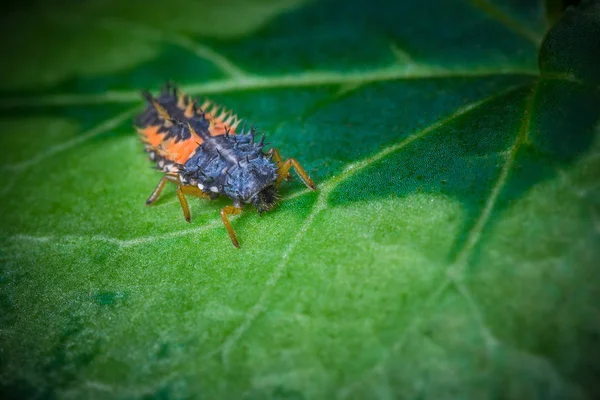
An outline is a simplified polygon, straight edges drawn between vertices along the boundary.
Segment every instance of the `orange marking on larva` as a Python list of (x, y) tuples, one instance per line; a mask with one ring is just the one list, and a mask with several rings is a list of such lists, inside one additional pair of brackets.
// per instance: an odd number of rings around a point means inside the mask
[(216, 136), (225, 134), (226, 128), (225, 130), (225, 126), (221, 123), (219, 122), (212, 122), (209, 127), (209, 131), (212, 136)]
[(209, 100), (205, 100), (203, 104), (202, 104), (200, 108), (204, 111), (207, 112), (210, 107), (212, 106), (212, 102)]
[(217, 136), (222, 135), (226, 133), (227, 130), (231, 134), (235, 134), (235, 128), (231, 127), (231, 126), (226, 124), (221, 121), (215, 120), (217, 121), (212, 121), (209, 127), (209, 131), (212, 136)]
[(221, 112), (217, 115), (220, 107), (216, 105), (213, 111), (205, 113), (205, 117), (210, 123), (209, 127), (209, 131), (213, 136), (222, 135), (228, 131), (235, 135), (237, 126), (240, 122), (236, 116), (231, 115), (231, 112), (223, 108)]
[(202, 144), (203, 140), (195, 131), (192, 126), (188, 123), (188, 128), (192, 136), (186, 140), (174, 141), (176, 140), (170, 140), (162, 141), (160, 145), (164, 148), (164, 157), (179, 164), (184, 164), (194, 152), (199, 145)]
[(214, 106), (214, 109), (211, 110), (207, 113), (206, 118), (210, 120), (211, 119), (215, 118), (220, 108), (220, 106)]
[(149, 126), (141, 130), (140, 128), (140, 132), (142, 136), (143, 135), (149, 145), (153, 146), (158, 146), (163, 140), (163, 135), (158, 132), (160, 128), (159, 126)]
[(194, 101), (190, 99), (187, 101), (189, 101), (185, 110), (184, 115), (186, 118), (191, 119), (194, 115), (194, 109), (193, 111), (194, 105)]
[(185, 95), (183, 93), (179, 93), (178, 99), (177, 106), (179, 109), (184, 110), (186, 107)]
[(169, 155), (168, 158), (180, 164), (184, 164), (188, 160), (191, 155), (202, 141), (200, 138), (198, 143), (190, 138), (190, 139), (183, 141), (176, 142), (172, 141), (168, 141), (165, 145), (166, 150)]
[(161, 104), (156, 101), (153, 101), (153, 105), (157, 112), (160, 118), (165, 119), (163, 120), (169, 121), (171, 118), (167, 111), (166, 110)]

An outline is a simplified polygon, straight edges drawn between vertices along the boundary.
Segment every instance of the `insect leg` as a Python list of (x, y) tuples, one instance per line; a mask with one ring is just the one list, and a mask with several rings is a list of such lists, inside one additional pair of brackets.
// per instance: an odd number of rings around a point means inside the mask
[[(280, 154), (277, 149), (273, 148), (272, 148), (267, 152), (267, 156), (272, 157), (272, 158), (276, 163), (279, 169), (283, 165), (283, 161)], [(291, 178), (291, 176), (288, 172), (285, 177), (282, 179), (288, 180), (288, 182)]]
[(232, 226), (229, 220), (228, 215), (236, 215), (241, 213), (242, 209), (238, 207), (234, 206), (227, 206), (220, 210), (220, 215), (223, 223), (230, 237), (232, 242), (235, 247), (239, 248), (240, 246)]
[(187, 222), (191, 222), (191, 216), (188, 203), (183, 191), (182, 186), (178, 185), (176, 191), (177, 196), (179, 200), (183, 211), (184, 217)]
[(208, 199), (212, 199), (210, 195), (204, 192), (195, 186), (191, 186), (187, 185), (185, 186), (181, 186), (182, 192), (185, 194), (189, 194), (195, 196), (204, 198)]
[[(164, 182), (169, 181), (176, 183), (177, 185), (176, 193), (181, 205), (184, 215), (185, 220), (190, 223), (191, 219), (191, 215), (188, 203), (185, 194), (188, 194), (209, 199), (210, 199), (210, 195), (205, 193), (198, 188), (194, 186), (184, 185), (186, 186), (181, 185), (178, 177), (173, 175), (165, 175), (163, 178)], [(165, 186), (161, 179), (160, 185)], [(162, 186), (159, 192), (162, 191)]]
[(163, 176), (160, 180), (158, 184), (150, 196), (146, 201), (146, 205), (149, 205), (153, 203), (158, 199), (164, 188), (167, 182), (167, 180), (166, 176)]
[(316, 190), (316, 186), (306, 172), (298, 162), (295, 158), (289, 158), (279, 167), (278, 172), (278, 177), (276, 183), (277, 187), (281, 182), (289, 173), (290, 168), (294, 167), (295, 171), (302, 180), (306, 186), (312, 190)]

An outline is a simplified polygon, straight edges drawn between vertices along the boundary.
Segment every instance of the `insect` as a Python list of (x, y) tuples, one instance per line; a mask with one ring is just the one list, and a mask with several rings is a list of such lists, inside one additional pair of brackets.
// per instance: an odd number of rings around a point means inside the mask
[(280, 199), (278, 189), (282, 181), (290, 179), (289, 171), (293, 167), (306, 186), (312, 190), (317, 190), (314, 183), (295, 158), (283, 161), (277, 149), (272, 148), (265, 153), (263, 149), (267, 146), (264, 135), (257, 141), (255, 128), (237, 130), (241, 120), (230, 112), (219, 107), (208, 100), (198, 107), (196, 101), (183, 93), (171, 84), (166, 84), (156, 98), (146, 91), (141, 94), (147, 102), (147, 107), (136, 119), (136, 128), (150, 159), (164, 175), (146, 202), (148, 206), (158, 199), (168, 181), (176, 184), (176, 192), (186, 221), (191, 222), (191, 217), (186, 194), (212, 200), (222, 195), (230, 198), (234, 203), (221, 209), (220, 216), (234, 246), (239, 248), (239, 243), (228, 216), (240, 214), (245, 204), (253, 204), (260, 215), (274, 208)]

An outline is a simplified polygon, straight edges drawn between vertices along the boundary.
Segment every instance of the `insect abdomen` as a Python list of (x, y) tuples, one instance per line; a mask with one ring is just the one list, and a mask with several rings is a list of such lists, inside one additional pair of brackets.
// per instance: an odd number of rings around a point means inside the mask
[(219, 108), (206, 101), (201, 108), (197, 107), (194, 100), (168, 85), (167, 85), (156, 99), (148, 93), (144, 94), (148, 104), (146, 110), (137, 117), (138, 132), (144, 143), (152, 161), (156, 162), (158, 168), (166, 172), (174, 172), (192, 156), (200, 144), (211, 136), (220, 135), (226, 132), (233, 134), (240, 120), (226, 111), (216, 115)]

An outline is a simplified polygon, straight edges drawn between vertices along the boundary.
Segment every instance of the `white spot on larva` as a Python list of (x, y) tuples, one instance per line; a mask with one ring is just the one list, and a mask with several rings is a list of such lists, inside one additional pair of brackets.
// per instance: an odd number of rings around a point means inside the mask
[(212, 186), (211, 188), (210, 186), (210, 190), (215, 193), (218, 193), (218, 188), (216, 186)]
[(199, 183), (198, 186), (199, 189), (203, 190), (204, 189), (204, 185)]

